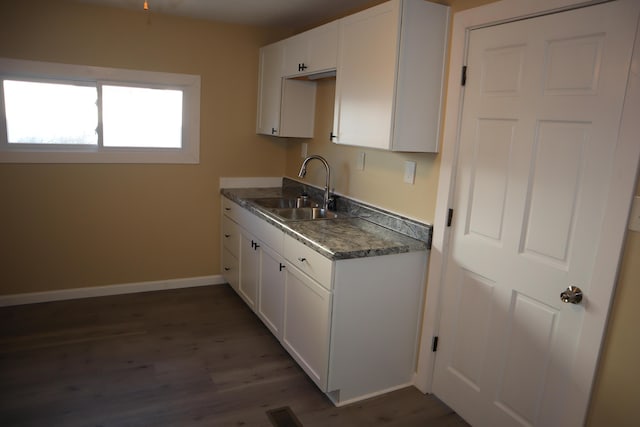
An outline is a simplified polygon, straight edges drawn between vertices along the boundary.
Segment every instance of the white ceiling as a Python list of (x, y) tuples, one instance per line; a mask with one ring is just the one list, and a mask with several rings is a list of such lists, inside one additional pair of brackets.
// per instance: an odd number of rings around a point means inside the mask
[[(381, 2), (374, 0), (147, 0), (149, 5), (150, 13), (163, 13), (194, 17), (211, 20), (226, 22), (271, 26), (283, 26), (298, 29), (330, 19), (362, 7)], [(143, 10), (144, 0), (75, 0), (82, 2), (125, 8), (135, 10)]]

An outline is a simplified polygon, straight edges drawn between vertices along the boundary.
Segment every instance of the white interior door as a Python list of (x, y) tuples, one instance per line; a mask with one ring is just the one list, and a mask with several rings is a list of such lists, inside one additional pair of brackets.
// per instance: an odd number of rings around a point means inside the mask
[[(582, 328), (585, 312), (606, 301), (590, 301), (589, 295), (599, 283), (592, 283), (592, 270), (598, 249), (612, 169), (640, 4), (636, 2), (613, 2), (471, 31), (468, 46), (468, 76), (463, 105), (454, 203), (456, 210), (444, 275), (443, 302), (433, 387), (435, 393), (474, 426), (528, 425), (555, 426), (581, 425), (585, 414), (562, 410), (576, 390), (592, 386), (593, 368), (589, 379), (579, 377), (581, 356), (577, 351), (579, 341), (591, 332)], [(559, 294), (572, 284), (583, 290), (585, 299), (579, 304), (563, 303)], [(581, 392), (583, 401), (590, 394)]]

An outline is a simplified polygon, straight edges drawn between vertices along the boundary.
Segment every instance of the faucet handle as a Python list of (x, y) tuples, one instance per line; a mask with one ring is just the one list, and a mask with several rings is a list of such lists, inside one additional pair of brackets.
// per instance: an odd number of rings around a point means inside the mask
[(331, 211), (335, 211), (336, 209), (336, 201), (335, 197), (331, 196), (330, 196), (328, 200), (327, 207), (328, 210)]

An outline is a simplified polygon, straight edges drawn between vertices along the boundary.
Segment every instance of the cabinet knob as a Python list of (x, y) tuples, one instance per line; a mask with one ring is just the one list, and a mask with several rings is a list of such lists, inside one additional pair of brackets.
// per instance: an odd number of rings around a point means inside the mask
[(277, 133), (277, 130), (276, 129), (272, 127), (271, 132), (272, 136), (273, 135)]
[(330, 134), (330, 137), (329, 137), (331, 141), (336, 138), (337, 138), (337, 134), (336, 136), (332, 131)]
[(225, 272), (226, 271), (230, 271), (230, 268), (228, 267), (224, 267)]
[(225, 239), (226, 238), (229, 238), (230, 236), (230, 234), (224, 234)]
[(306, 262), (306, 258), (302, 257), (298, 257), (298, 259), (297, 257), (298, 261), (302, 262)]
[(298, 63), (298, 71), (303, 71), (308, 68), (304, 63), (300, 63), (299, 65)]
[(279, 263), (279, 264), (279, 271), (281, 271), (285, 268), (287, 267), (283, 264), (281, 263)]
[(229, 211), (232, 209), (228, 207), (225, 207), (224, 209), (225, 211)]

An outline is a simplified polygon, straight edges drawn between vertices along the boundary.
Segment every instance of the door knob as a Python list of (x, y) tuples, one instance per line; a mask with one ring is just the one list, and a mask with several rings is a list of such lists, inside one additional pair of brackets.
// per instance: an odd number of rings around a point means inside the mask
[(583, 294), (580, 288), (572, 285), (560, 294), (560, 297), (563, 303), (579, 304), (582, 300)]

